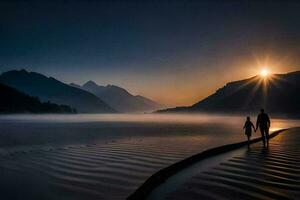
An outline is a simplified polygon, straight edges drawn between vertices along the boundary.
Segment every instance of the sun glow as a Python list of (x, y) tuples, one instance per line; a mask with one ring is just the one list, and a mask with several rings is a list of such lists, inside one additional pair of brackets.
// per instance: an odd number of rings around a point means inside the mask
[(260, 71), (260, 75), (263, 77), (267, 77), (269, 75), (269, 71), (267, 69), (263, 69)]

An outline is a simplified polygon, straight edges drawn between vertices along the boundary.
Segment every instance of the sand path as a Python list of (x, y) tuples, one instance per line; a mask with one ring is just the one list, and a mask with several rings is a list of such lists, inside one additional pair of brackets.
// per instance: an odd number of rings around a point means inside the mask
[(271, 139), (269, 149), (263, 148), (261, 142), (253, 144), (250, 149), (246, 147), (202, 161), (188, 168), (183, 170), (171, 177), (163, 184), (154, 189), (147, 199), (162, 199), (183, 200), (192, 199), (253, 199), (300, 199), (300, 128), (295, 128), (283, 132)]

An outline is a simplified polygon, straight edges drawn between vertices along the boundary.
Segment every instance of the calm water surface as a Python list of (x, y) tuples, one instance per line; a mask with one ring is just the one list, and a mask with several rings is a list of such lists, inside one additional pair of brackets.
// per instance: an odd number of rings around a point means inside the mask
[[(0, 188), (2, 196), (8, 199), (124, 199), (150, 176), (160, 169), (203, 150), (229, 143), (241, 141), (245, 139), (242, 129), (245, 117), (237, 116), (207, 115), (202, 114), (192, 115), (157, 115), (153, 114), (137, 115), (97, 115), (0, 115)], [(296, 126), (300, 126), (300, 120), (278, 119), (272, 119), (272, 131)], [(260, 135), (255, 133), (254, 137)]]

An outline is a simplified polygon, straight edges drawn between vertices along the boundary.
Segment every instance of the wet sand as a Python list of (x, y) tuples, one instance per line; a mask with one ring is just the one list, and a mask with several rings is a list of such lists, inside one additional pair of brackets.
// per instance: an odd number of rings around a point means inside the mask
[(148, 199), (154, 200), (165, 199), (179, 200), (194, 199), (300, 199), (300, 128), (295, 128), (283, 132), (271, 139), (269, 149), (263, 147), (261, 142), (256, 143), (249, 149), (245, 147), (196, 164), (187, 169), (183, 170), (167, 180), (166, 183), (159, 186), (149, 195)]
[[(0, 116), (0, 187), (1, 199), (17, 200), (31, 199), (56, 199), (70, 200), (83, 199), (119, 200), (124, 199), (136, 190), (145, 180), (158, 171), (181, 160), (208, 149), (226, 144), (246, 140), (240, 126), (244, 120), (244, 117), (217, 116), (197, 115), (192, 116), (140, 115), (41, 115), (27, 116), (22, 115), (18, 116)], [(277, 129), (289, 127), (295, 124), (300, 124), (299, 121), (283, 120), (273, 120), (273, 127)]]

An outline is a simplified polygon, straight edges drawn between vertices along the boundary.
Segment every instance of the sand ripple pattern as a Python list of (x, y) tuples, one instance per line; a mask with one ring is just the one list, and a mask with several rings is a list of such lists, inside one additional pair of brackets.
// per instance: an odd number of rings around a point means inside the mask
[(51, 147), (37, 150), (25, 151), (19, 151), (0, 156), (0, 191), (6, 199), (92, 199), (124, 199), (130, 194), (150, 176), (158, 170), (176, 162), (196, 152), (203, 147), (199, 142), (191, 143), (187, 146), (186, 144), (168, 144), (166, 140), (161, 142), (165, 145), (159, 144), (146, 144), (142, 142), (138, 142), (134, 143), (126, 141), (108, 143), (106, 144), (96, 144), (67, 146), (58, 148)]
[(271, 140), (269, 149), (262, 148), (260, 144), (256, 144), (243, 155), (234, 157), (209, 170), (195, 176), (185, 183), (174, 192), (168, 195), (168, 199), (184, 200), (189, 199), (241, 199), (245, 200), (250, 199), (300, 199), (300, 134), (300, 129), (293, 129), (280, 134)]

